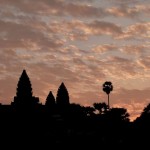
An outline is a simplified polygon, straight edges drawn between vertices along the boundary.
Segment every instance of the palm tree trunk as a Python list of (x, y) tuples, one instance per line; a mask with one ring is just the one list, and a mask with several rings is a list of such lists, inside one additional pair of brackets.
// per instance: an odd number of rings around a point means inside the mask
[(108, 96), (108, 110), (110, 108), (109, 101), (109, 93)]

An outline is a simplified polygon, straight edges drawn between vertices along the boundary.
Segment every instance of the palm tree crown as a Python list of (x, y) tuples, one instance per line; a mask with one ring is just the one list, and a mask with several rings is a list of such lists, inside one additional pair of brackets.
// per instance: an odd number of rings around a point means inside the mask
[(112, 82), (108, 81), (106, 81), (103, 85), (103, 91), (106, 92), (107, 96), (108, 94), (108, 109), (109, 107), (109, 96), (110, 92), (114, 89), (113, 88)]
[(103, 91), (107, 93), (107, 94), (111, 94), (109, 93), (113, 90), (113, 86), (111, 82), (110, 81), (106, 81), (103, 85)]

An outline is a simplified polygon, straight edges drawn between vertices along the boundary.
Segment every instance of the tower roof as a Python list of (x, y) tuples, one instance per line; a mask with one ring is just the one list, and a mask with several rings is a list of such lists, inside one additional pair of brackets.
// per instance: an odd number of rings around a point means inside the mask
[(21, 77), (22, 76), (28, 76), (25, 69), (22, 71)]

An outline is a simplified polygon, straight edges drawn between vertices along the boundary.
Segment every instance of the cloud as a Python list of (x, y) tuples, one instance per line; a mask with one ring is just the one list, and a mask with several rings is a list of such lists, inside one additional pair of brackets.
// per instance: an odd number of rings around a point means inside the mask
[(140, 56), (146, 54), (147, 50), (148, 50), (148, 46), (146, 45), (125, 45), (127, 46), (123, 46), (119, 48), (120, 51), (127, 54), (131, 55)]
[(18, 0), (14, 2), (15, 1), (5, 1), (1, 0), (1, 4), (4, 8), (4, 6), (9, 6), (14, 8), (23, 13), (29, 14), (47, 15), (61, 16), (68, 15), (66, 16), (81, 17), (102, 17), (105, 15), (105, 11), (101, 8), (99, 8), (89, 5), (85, 3), (77, 3), (69, 2), (58, 0), (53, 0), (49, 1), (45, 0), (42, 1), (38, 0), (36, 1), (36, 5), (35, 6), (35, 2), (29, 1), (18, 1)]
[(88, 27), (84, 29), (87, 34), (102, 35), (100, 34), (113, 35), (111, 34), (117, 35), (121, 33), (122, 33), (121, 27), (120, 27), (117, 25), (109, 22), (95, 21), (93, 22), (88, 24), (87, 23), (85, 27)]
[(76, 37), (78, 37), (78, 34), (80, 38), (80, 35), (83, 35), (84, 39), (86, 39), (85, 35), (87, 36), (96, 35), (94, 36), (103, 35), (107, 35), (116, 36), (122, 34), (122, 30), (121, 27), (113, 23), (102, 21), (100, 21), (96, 20), (89, 23), (85, 23), (81, 21), (76, 21), (78, 20), (70, 22), (63, 23), (63, 26), (67, 29), (68, 33), (69, 31), (73, 33), (72, 34)]
[(109, 56), (109, 57), (103, 60), (104, 64), (103, 72), (105, 72), (105, 75), (115, 78), (119, 79), (123, 78), (121, 79), (127, 79), (132, 78), (137, 75), (136, 68), (137, 66), (134, 61), (127, 58), (120, 57), (116, 56)]
[(117, 49), (117, 46), (112, 44), (105, 44), (103, 45), (99, 45), (93, 48), (92, 51), (96, 52), (97, 53), (102, 53), (112, 51)]
[[(16, 88), (16, 84), (18, 82), (16, 82), (17, 80), (12, 77), (8, 75), (6, 76), (2, 79), (0, 79), (0, 84), (4, 86), (2, 87), (1, 87), (0, 91), (0, 95), (1, 103), (4, 104), (10, 104), (10, 103), (13, 99), (13, 95), (14, 97), (16, 90), (15, 92)], [(7, 81), (7, 85), (6, 83)]]
[(148, 103), (142, 102), (138, 103), (138, 102), (125, 103), (122, 102), (115, 104), (112, 106), (116, 108), (117, 107), (121, 108), (120, 107), (122, 108), (126, 108), (128, 113), (129, 113), (129, 115), (130, 121), (134, 121), (137, 117), (139, 117), (142, 112), (144, 108), (147, 104)]
[(150, 24), (149, 22), (146, 22), (142, 23), (138, 23), (128, 26), (123, 32), (123, 34), (116, 38), (121, 39), (136, 39), (138, 40), (149, 39), (150, 35), (149, 31), (150, 29)]
[(138, 61), (139, 64), (146, 70), (150, 70), (150, 56), (144, 56), (146, 57), (141, 57)]
[(112, 104), (115, 108), (116, 106), (120, 107), (124, 107), (128, 109), (127, 110), (129, 111), (132, 121), (133, 120), (138, 116), (139, 116), (144, 108), (148, 104), (150, 99), (148, 95), (149, 91), (150, 93), (150, 88), (148, 88), (141, 90), (134, 89), (128, 90), (129, 89), (119, 88), (121, 89), (116, 89), (117, 94), (112, 92)]
[(121, 5), (120, 7), (116, 7), (108, 8), (107, 11), (108, 13), (118, 17), (124, 17), (135, 18), (139, 18), (139, 15), (143, 14), (147, 16), (149, 15), (150, 11), (150, 6), (148, 5), (136, 5), (132, 6), (126, 5)]
[[(147, 88), (139, 90), (141, 89), (127, 89), (123, 88), (117, 89), (116, 90), (117, 93), (113, 94), (113, 99), (118, 99), (120, 101), (127, 102), (128, 104), (129, 100), (131, 103), (132, 101), (137, 102), (139, 103), (143, 101), (143, 98), (147, 104), (148, 101), (149, 103), (149, 99), (150, 99), (148, 95), (149, 91), (150, 93), (150, 89), (149, 87)], [(118, 95), (119, 93), (119, 97)]]
[(28, 47), (35, 49), (37, 48), (38, 50), (38, 46), (43, 47), (46, 45), (47, 46), (57, 48), (55, 47), (59, 47), (63, 45), (63, 42), (60, 40), (54, 40), (49, 37), (46, 37), (43, 33), (36, 29), (31, 27), (26, 24), (21, 24), (10, 22), (0, 21), (0, 26), (1, 26), (0, 30), (1, 34), (1, 38), (0, 39), (2, 43), (1, 46), (1, 48), (30, 48)]

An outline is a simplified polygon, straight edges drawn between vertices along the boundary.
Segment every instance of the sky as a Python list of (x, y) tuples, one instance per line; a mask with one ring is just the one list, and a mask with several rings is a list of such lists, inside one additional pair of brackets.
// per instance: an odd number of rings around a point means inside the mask
[(66, 86), (69, 93), (71, 103), (77, 103), (86, 106), (91, 106), (95, 103), (103, 102), (107, 102), (107, 96), (102, 89), (102, 84), (106, 81), (111, 81), (113, 85), (114, 89), (110, 94), (110, 107), (121, 107), (126, 108), (130, 115), (131, 120), (133, 120), (140, 115), (140, 114), (150, 101), (150, 0), (74, 0), (0, 0), (0, 103), (5, 104), (10, 104), (16, 94), (16, 89), (18, 81), (23, 69), (26, 70), (32, 84), (33, 91), (33, 95), (40, 98), (40, 102), (44, 104), (47, 96), (50, 90), (56, 96), (58, 88), (63, 81)]

